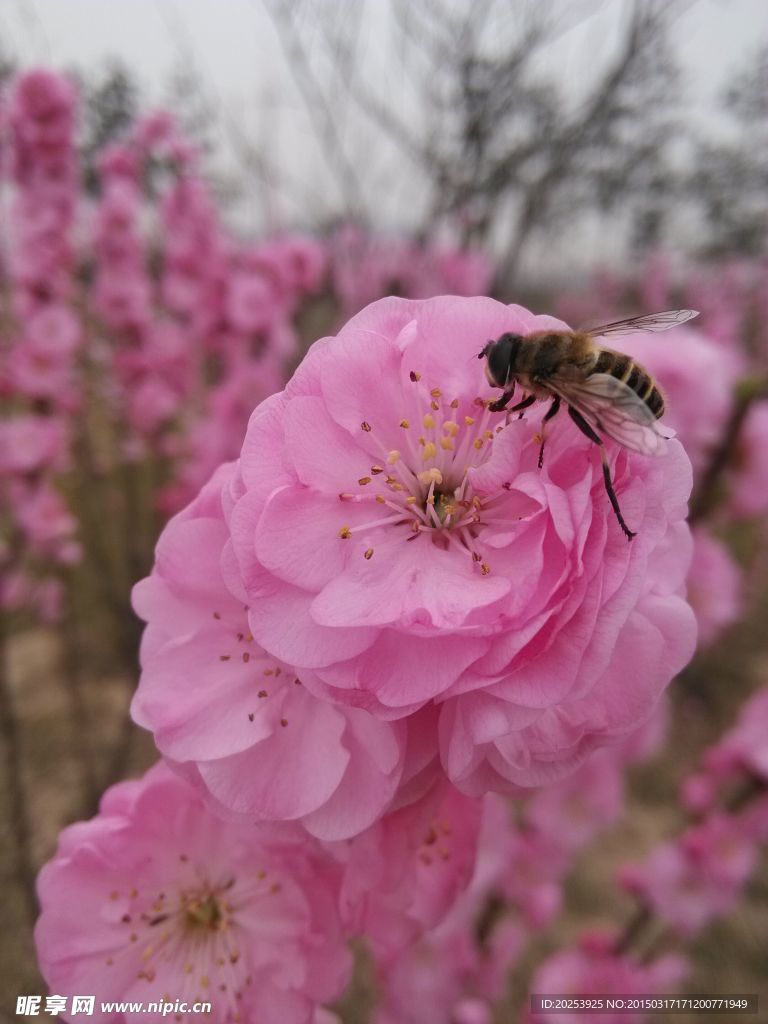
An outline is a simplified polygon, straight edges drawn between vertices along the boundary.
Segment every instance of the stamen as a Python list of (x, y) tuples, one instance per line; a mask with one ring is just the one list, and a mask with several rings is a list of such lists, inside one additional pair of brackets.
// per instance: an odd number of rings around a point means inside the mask
[(409, 421), (407, 419), (403, 419), (402, 421), (401, 419), (399, 426), (404, 429), (408, 429), (409, 425)]
[(423, 426), (426, 428), (434, 428), (435, 424), (435, 418), (430, 414), (426, 414), (423, 419)]
[(437, 453), (436, 445), (432, 442), (425, 443), (423, 454), (422, 452), (422, 460), (425, 461), (431, 458), (434, 458)]
[(387, 464), (392, 465), (396, 463), (401, 457), (401, 453), (396, 450), (392, 450), (388, 453), (387, 460)]
[(361, 422), (361, 429), (366, 432), (371, 432), (372, 428), (370, 424), (366, 421)]
[(374, 552), (374, 548), (368, 548), (364, 553), (364, 557), (366, 560), (370, 560), (373, 556)]
[(410, 371), (409, 375), (411, 382), (418, 382), (421, 378), (421, 374), (415, 371)]
[(351, 531), (349, 526), (345, 525), (339, 530), (338, 535), (341, 539), (348, 539), (351, 535)]

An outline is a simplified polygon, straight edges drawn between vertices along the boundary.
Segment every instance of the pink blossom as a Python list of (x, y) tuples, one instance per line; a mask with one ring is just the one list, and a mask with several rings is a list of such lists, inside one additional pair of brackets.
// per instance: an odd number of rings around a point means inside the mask
[(224, 465), (190, 507), (170, 521), (159, 540), (154, 573), (133, 590), (136, 610), (148, 623), (141, 647), (142, 677), (131, 709), (136, 722), (153, 731), (157, 748), (207, 795), (222, 814), (254, 820), (302, 820), (308, 830), (327, 839), (357, 834), (371, 824), (392, 801), (400, 784), (413, 778), (434, 759), (434, 750), (406, 749), (406, 724), (384, 722), (360, 709), (333, 705), (314, 697), (302, 684), (291, 666), (265, 653), (254, 641), (247, 619), (247, 600), (237, 580), (231, 592), (226, 581), (234, 580), (220, 496), (233, 471)]
[(55, 623), (60, 617), (63, 605), (64, 594), (61, 580), (54, 578), (37, 578), (22, 568), (4, 571), (0, 584), (0, 609), (9, 612), (13, 612), (33, 610), (40, 622), (47, 623)]
[(77, 529), (77, 523), (62, 496), (48, 481), (44, 480), (29, 484), (18, 480), (11, 490), (11, 494), (16, 520), (26, 543), (36, 557), (50, 559), (60, 564), (74, 564), (79, 560), (80, 552), (79, 546), (71, 539)]
[(617, 821), (624, 806), (623, 772), (625, 766), (615, 747), (594, 752), (573, 775), (552, 786), (535, 793), (525, 806), (525, 820), (542, 834), (552, 837), (566, 849), (575, 852), (585, 846), (596, 834)]
[(760, 689), (742, 706), (737, 722), (714, 747), (707, 752), (704, 760), (705, 768), (716, 777), (723, 779), (747, 775), (768, 783), (768, 685)]
[(344, 864), (344, 877), (341, 895), (342, 917), (349, 932), (365, 937), (379, 963), (387, 967), (399, 954), (442, 920), (468, 885), (473, 874), (482, 810), (480, 801), (465, 797), (448, 784), (432, 788), (422, 799), (387, 814), (369, 829), (345, 844), (337, 844), (337, 854)]
[(9, 119), (14, 135), (15, 177), (26, 188), (30, 183), (30, 176), (42, 172), (48, 176), (62, 154), (67, 154), (73, 126), (76, 93), (72, 82), (63, 76), (45, 69), (32, 69), (16, 78), (10, 104)]
[(749, 411), (737, 446), (732, 469), (729, 475), (731, 490), (729, 508), (737, 517), (754, 517), (764, 515), (768, 510), (768, 401), (762, 401), (755, 404)]
[[(553, 954), (537, 970), (531, 983), (531, 993), (539, 995), (575, 995), (588, 997), (592, 995), (667, 994), (682, 981), (688, 969), (685, 961), (677, 955), (669, 954), (649, 963), (642, 963), (630, 956), (617, 954), (613, 950), (614, 937), (599, 933), (586, 933), (581, 938), (578, 946)], [(527, 1013), (525, 1021), (541, 1024), (571, 1024), (575, 1018), (586, 1024), (644, 1024), (646, 1014), (621, 1011), (614, 1013), (586, 1011), (577, 1015), (547, 1011), (540, 1014), (533, 1012)]]
[(336, 910), (338, 872), (321, 850), (306, 840), (291, 843), (250, 827), (212, 820), (196, 792), (161, 764), (154, 767), (141, 780), (119, 784), (105, 792), (97, 818), (70, 826), (61, 834), (57, 854), (41, 871), (37, 889), (42, 910), (34, 933), (41, 970), (52, 992), (69, 995), (87, 993), (96, 995), (95, 1022), (163, 1020), (162, 1015), (100, 1013), (100, 1000), (212, 1000), (211, 1021), (256, 1020), (265, 1024), (310, 1024), (316, 1004), (338, 998), (348, 979), (350, 963)]
[(362, 707), (384, 720), (407, 719), (418, 709), (435, 704), (443, 769), (468, 794), (551, 782), (574, 769), (592, 749), (629, 733), (648, 717), (664, 688), (692, 654), (695, 630), (692, 612), (681, 595), (692, 543), (685, 521), (691, 467), (676, 440), (659, 460), (637, 456), (608, 443), (614, 478), (625, 516), (639, 536), (627, 544), (604, 493), (599, 454), (564, 415), (553, 423), (543, 470), (537, 470), (539, 413), (507, 423), (482, 403), (491, 396), (476, 357), (486, 340), (509, 330), (526, 331), (558, 323), (488, 299), (441, 298), (427, 301), (380, 300), (353, 319), (338, 335), (315, 344), (285, 391), (260, 405), (251, 420), (231, 493), (229, 528), (240, 581), (248, 598), (250, 631), (270, 656), (294, 665), (311, 693), (349, 707)]
[(741, 572), (725, 545), (714, 537), (702, 526), (693, 531), (694, 543), (694, 552), (688, 579), (688, 598), (695, 612), (699, 627), (699, 638), (701, 646), (707, 646), (713, 643), (724, 629), (737, 620), (742, 610), (741, 587)]
[(659, 917), (668, 922), (682, 935), (693, 935), (712, 919), (728, 913), (737, 902), (756, 864), (756, 851), (752, 837), (738, 819), (724, 814), (713, 814), (701, 824), (690, 829), (677, 839), (657, 846), (644, 863), (624, 865), (620, 874), (621, 884), (645, 903)]
[(59, 419), (29, 414), (24, 414), (0, 421), (0, 474), (35, 473), (47, 468), (60, 469), (65, 465), (67, 438), (64, 424)]
[(232, 273), (228, 283), (228, 293), (226, 309), (228, 317), (235, 329), (247, 333), (252, 333), (268, 328), (277, 310), (276, 295), (273, 283), (261, 273), (248, 270), (241, 270)]

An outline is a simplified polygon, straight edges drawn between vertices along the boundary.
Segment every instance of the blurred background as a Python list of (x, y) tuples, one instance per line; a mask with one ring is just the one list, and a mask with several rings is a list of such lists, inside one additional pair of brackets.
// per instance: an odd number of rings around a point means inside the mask
[[(127, 709), (137, 678), (140, 625), (130, 610), (130, 587), (150, 569), (155, 540), (167, 517), (182, 508), (220, 462), (237, 456), (250, 410), (283, 384), (309, 345), (381, 295), (490, 294), (573, 323), (689, 306), (703, 313), (675, 348), (671, 335), (638, 354), (669, 392), (670, 420), (691, 453), (695, 474), (691, 514), (697, 541), (689, 591), (701, 625), (701, 651), (674, 687), (656, 753), (630, 768), (626, 812), (569, 867), (561, 908), (519, 960), (498, 1020), (516, 1020), (537, 964), (589, 924), (632, 921), (632, 902), (612, 884), (619, 865), (686, 827), (677, 786), (768, 677), (766, 630), (768, 546), (768, 22), (764, 0), (415, 0), (131, 0), (5, 0), (0, 6), (0, 590), (1, 853), (0, 1016), (10, 1018), (17, 994), (45, 991), (33, 965), (34, 877), (64, 824), (94, 813), (104, 788), (154, 761), (152, 741), (131, 725)], [(762, 857), (734, 910), (695, 935), (685, 987), (692, 991), (767, 992), (768, 874)], [(364, 971), (341, 1012), (347, 1022), (368, 1021), (375, 985)]]

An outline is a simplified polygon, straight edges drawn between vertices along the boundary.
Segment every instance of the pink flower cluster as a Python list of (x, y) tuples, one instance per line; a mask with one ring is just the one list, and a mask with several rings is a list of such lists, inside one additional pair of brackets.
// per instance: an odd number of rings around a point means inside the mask
[[(555, 323), (489, 300), (446, 298), (426, 301), (382, 300), (353, 319), (338, 335), (315, 344), (287, 388), (254, 410), (238, 462), (221, 466), (191, 505), (169, 522), (158, 544), (153, 573), (135, 588), (135, 607), (147, 624), (141, 651), (142, 677), (132, 706), (136, 722), (151, 730), (163, 756), (225, 822), (283, 827), (321, 842), (343, 872), (339, 909), (346, 933), (366, 936), (393, 1002), (381, 1006), (382, 1019), (396, 1017), (417, 979), (410, 954), (445, 915), (476, 872), (472, 893), (434, 941), (450, 963), (462, 962), (466, 982), (445, 990), (469, 1020), (498, 987), (526, 930), (544, 927), (558, 911), (561, 883), (575, 853), (621, 810), (621, 767), (643, 744), (605, 752), (584, 765), (579, 776), (529, 799), (524, 825), (512, 826), (501, 803), (486, 806), (485, 852), (474, 867), (482, 796), (493, 790), (518, 792), (570, 775), (596, 747), (619, 743), (649, 718), (666, 684), (692, 653), (696, 625), (681, 592), (692, 548), (684, 516), (691, 469), (677, 442), (656, 462), (610, 448), (617, 490), (639, 536), (628, 546), (606, 502), (599, 460), (568, 421), (554, 424), (544, 469), (536, 468), (538, 416), (516, 421), (491, 414), (476, 356), (487, 338)], [(514, 909), (519, 921), (495, 934), (496, 961), (466, 942), (472, 909), (493, 898)]]
[(0, 488), (3, 494), (2, 525), (5, 546), (0, 551), (3, 580), (0, 607), (4, 612), (35, 608), (43, 618), (52, 619), (59, 614), (61, 595), (58, 569), (79, 560), (80, 549), (75, 537), (77, 525), (57, 487), (56, 476), (68, 467), (72, 435), (71, 416), (81, 407), (76, 365), (82, 341), (81, 325), (69, 307), (73, 292), (73, 256), (71, 239), (77, 198), (77, 175), (73, 139), (76, 94), (70, 80), (39, 69), (20, 76), (13, 85), (7, 112), (9, 171), (14, 187), (11, 209), (11, 244), (8, 262), (10, 337), (0, 351), (0, 394), (11, 414), (0, 422)]
[(670, 924), (682, 936), (693, 936), (712, 920), (725, 915), (735, 906), (756, 869), (760, 845), (768, 840), (768, 690), (764, 688), (743, 705), (737, 724), (704, 754), (702, 770), (687, 777), (682, 786), (683, 804), (701, 820), (674, 839), (658, 845), (644, 861), (625, 865), (620, 874), (620, 883), (658, 918)]
[(619, 818), (624, 802), (624, 774), (627, 763), (647, 754), (657, 738), (662, 721), (657, 715), (648, 729), (620, 746), (598, 752), (568, 779), (535, 793), (515, 808), (499, 796), (489, 795), (483, 802), (483, 818), (473, 878), (443, 921), (419, 941), (400, 949), (398, 957), (376, 957), (382, 997), (375, 1016), (376, 1024), (452, 1024), (456, 1021), (491, 1022), (493, 1004), (503, 996), (507, 977), (525, 953), (535, 935), (555, 922), (561, 903), (563, 882), (577, 854)]

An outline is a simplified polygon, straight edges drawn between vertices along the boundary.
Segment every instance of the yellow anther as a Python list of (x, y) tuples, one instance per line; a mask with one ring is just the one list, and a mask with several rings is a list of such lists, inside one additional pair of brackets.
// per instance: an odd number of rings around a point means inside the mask
[(351, 531), (349, 526), (345, 525), (339, 530), (338, 535), (341, 539), (348, 539), (351, 535)]
[(400, 459), (401, 455), (398, 450), (392, 450), (388, 453), (387, 460), (387, 464), (392, 465), (396, 463)]
[(436, 456), (437, 450), (436, 445), (432, 442), (430, 442), (425, 444), (423, 453), (421, 458), (425, 461)]
[(409, 421), (406, 419), (404, 419), (400, 421), (399, 426), (402, 428), (407, 429), (409, 426)]
[(427, 497), (426, 502), (428, 504), (432, 506), (434, 506), (435, 502), (435, 499), (433, 494)]
[(416, 504), (418, 500), (416, 496), (411, 495), (406, 498), (406, 504), (410, 504), (411, 505)]
[(484, 441), (480, 438), (479, 438), (474, 441), (474, 445), (475, 449), (479, 450), (482, 448)]
[(357, 482), (360, 486), (364, 486), (370, 483), (372, 478), (369, 476), (360, 477)]
[(433, 428), (435, 425), (435, 421), (434, 417), (430, 414), (426, 414), (423, 419), (423, 426), (426, 428)]
[(386, 499), (383, 495), (379, 494), (377, 494), (375, 498), (376, 502), (382, 504), (386, 503)]
[(435, 388), (431, 389), (430, 394), (433, 398), (440, 398), (442, 394), (441, 390), (438, 388)]
[(483, 436), (489, 440), (493, 438), (493, 432), (490, 430), (485, 430)]
[(464, 418), (464, 423), (467, 425), (472, 425), (475, 423), (475, 419), (471, 416), (467, 415)]
[(441, 448), (445, 450), (454, 450), (454, 443), (451, 437), (443, 437), (440, 441)]
[(431, 408), (436, 411), (440, 409), (439, 403), (435, 400), (433, 399), (430, 403)]
[(372, 429), (370, 424), (365, 421), (364, 420), (361, 424), (361, 429), (366, 432), (371, 432)]
[(450, 404), (450, 408), (454, 409), (458, 408), (459, 404), (459, 400), (458, 399), (454, 399)]
[(437, 468), (433, 468), (419, 473), (417, 477), (420, 482), (428, 485), (434, 482), (438, 487), (443, 481), (443, 477), (441, 472)]
[(371, 475), (378, 475), (384, 472), (383, 467), (376, 465), (371, 467)]
[(481, 573), (483, 576), (487, 576), (491, 570), (489, 565), (484, 561), (481, 565)]
[(366, 560), (370, 560), (373, 556), (374, 552), (374, 548), (369, 548), (364, 552), (364, 556)]
[(443, 431), (452, 437), (455, 437), (458, 433), (460, 429), (459, 424), (453, 421), (448, 421), (443, 424)]
[(418, 382), (421, 378), (421, 374), (416, 371), (410, 371), (409, 375), (411, 382)]

